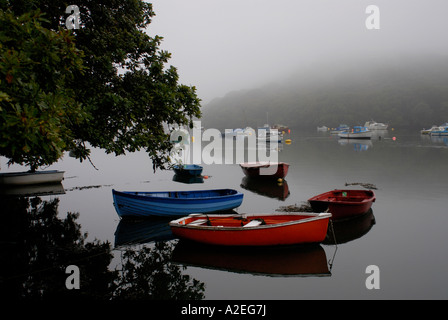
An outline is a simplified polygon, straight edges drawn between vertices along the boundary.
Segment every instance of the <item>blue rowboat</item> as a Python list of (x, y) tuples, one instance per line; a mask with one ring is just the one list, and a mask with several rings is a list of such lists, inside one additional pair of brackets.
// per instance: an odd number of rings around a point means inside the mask
[(180, 175), (197, 176), (201, 175), (203, 168), (202, 166), (191, 164), (185, 165), (175, 165), (173, 168), (176, 174)]
[(149, 217), (153, 216), (166, 217), (184, 216), (193, 213), (207, 213), (231, 210), (241, 205), (243, 198), (243, 194), (233, 189), (217, 189), (215, 190), (181, 191), (135, 192), (129, 191), (123, 192), (112, 190), (115, 209), (120, 217)]

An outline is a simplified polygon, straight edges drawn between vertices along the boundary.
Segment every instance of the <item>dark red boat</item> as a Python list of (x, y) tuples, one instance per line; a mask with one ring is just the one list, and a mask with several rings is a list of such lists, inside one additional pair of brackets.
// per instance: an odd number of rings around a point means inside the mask
[(251, 177), (263, 177), (282, 178), (286, 177), (289, 168), (289, 164), (284, 162), (247, 162), (245, 163), (241, 163), (240, 166), (246, 176)]
[(361, 214), (366, 213), (371, 207), (373, 202), (376, 200), (374, 192), (370, 190), (343, 190), (337, 189), (313, 197), (308, 200), (314, 212), (323, 212), (327, 210), (331, 213), (334, 219), (338, 219)]

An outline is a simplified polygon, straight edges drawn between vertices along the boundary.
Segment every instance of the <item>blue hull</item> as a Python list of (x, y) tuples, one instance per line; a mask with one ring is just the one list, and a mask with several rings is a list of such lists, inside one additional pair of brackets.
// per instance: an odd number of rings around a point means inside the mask
[(230, 210), (235, 208), (241, 205), (243, 198), (243, 194), (232, 189), (221, 189), (217, 190), (211, 190), (163, 192), (120, 192), (112, 189), (115, 209), (120, 217), (149, 217), (153, 216), (166, 217), (175, 217), (188, 215), (192, 213), (207, 213)]

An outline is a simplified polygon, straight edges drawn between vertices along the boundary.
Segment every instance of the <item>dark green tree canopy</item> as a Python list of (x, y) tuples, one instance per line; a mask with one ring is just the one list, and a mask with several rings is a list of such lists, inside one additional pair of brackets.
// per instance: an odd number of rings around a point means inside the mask
[(76, 75), (81, 75), (82, 69), (82, 52), (75, 48), (73, 38), (66, 29), (56, 32), (50, 31), (41, 25), (45, 22), (39, 12), (26, 13), (18, 17), (9, 12), (0, 11), (0, 154), (9, 158), (11, 163), (24, 163), (30, 165), (32, 169), (55, 162), (61, 157), (64, 150), (74, 147), (73, 141), (75, 137), (72, 128), (84, 122), (87, 116), (76, 99), (74, 90), (69, 87)]
[[(171, 54), (159, 48), (162, 38), (158, 36), (150, 37), (145, 31), (154, 15), (151, 4), (138, 0), (99, 0), (81, 0), (76, 2), (79, 12), (80, 23), (79, 28), (71, 30), (76, 48), (84, 53), (83, 61), (84, 73), (74, 73), (69, 89), (73, 91), (75, 101), (82, 106), (87, 115), (82, 122), (76, 122), (70, 127), (76, 148), (71, 147), (77, 157), (84, 159), (90, 154), (87, 145), (102, 148), (117, 155), (142, 149), (146, 150), (152, 159), (154, 168), (162, 168), (168, 159), (168, 153), (171, 148), (168, 137), (164, 130), (164, 124), (191, 125), (193, 118), (201, 117), (199, 101), (195, 87), (178, 84), (179, 77), (175, 66), (166, 66)], [(67, 7), (75, 3), (53, 0), (10, 0), (1, 5), (1, 10), (10, 10), (17, 16), (38, 9), (45, 14), (46, 22), (42, 26), (55, 32), (66, 29), (66, 21), (70, 14), (65, 12)]]

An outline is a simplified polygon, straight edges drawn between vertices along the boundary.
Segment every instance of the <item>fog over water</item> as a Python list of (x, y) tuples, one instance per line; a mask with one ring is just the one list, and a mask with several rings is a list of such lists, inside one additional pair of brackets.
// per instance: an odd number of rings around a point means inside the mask
[[(206, 103), (231, 91), (252, 88), (277, 79), (282, 79), (301, 70), (326, 73), (330, 65), (353, 70), (367, 68), (375, 61), (432, 55), (444, 56), (448, 52), (444, 34), (448, 26), (447, 14), (448, 2), (440, 0), (404, 0), (390, 1), (340, 0), (336, 1), (318, 0), (282, 0), (273, 2), (264, 0), (188, 0), (154, 0), (152, 5), (156, 14), (147, 30), (150, 35), (159, 35), (164, 37), (161, 48), (172, 53), (170, 64), (178, 68), (181, 83), (197, 87), (199, 97)], [(373, 17), (379, 29), (369, 29), (366, 25)], [(372, 4), (378, 9), (374, 16), (365, 10)]]

